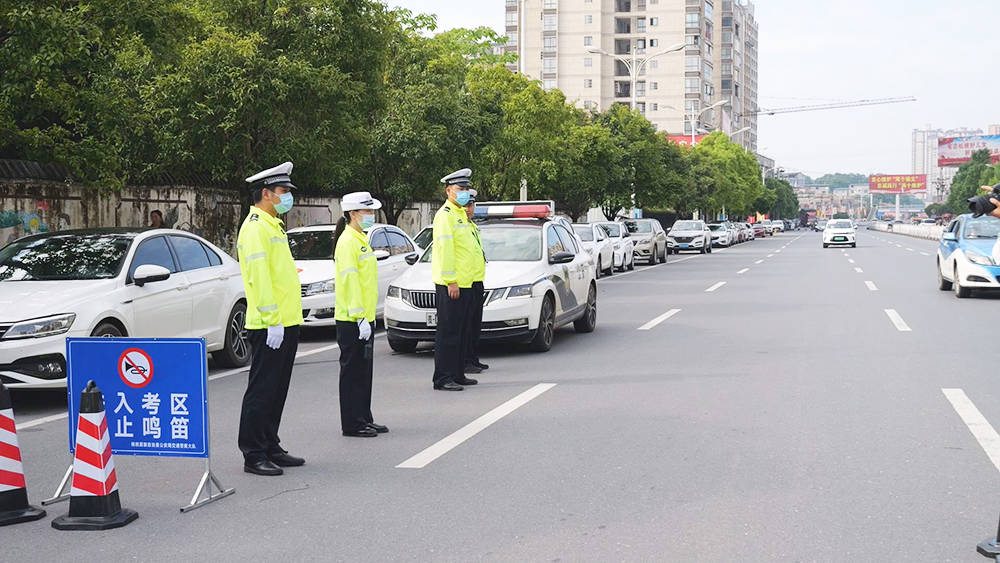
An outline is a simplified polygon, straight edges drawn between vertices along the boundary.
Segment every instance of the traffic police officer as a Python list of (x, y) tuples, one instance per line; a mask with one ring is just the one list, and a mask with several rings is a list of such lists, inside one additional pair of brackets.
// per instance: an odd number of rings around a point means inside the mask
[(290, 161), (247, 178), (254, 204), (240, 229), (237, 242), (239, 262), (247, 301), (246, 325), (253, 354), (247, 389), (243, 400), (238, 442), (244, 457), (244, 470), (249, 473), (272, 476), (283, 474), (282, 467), (301, 466), (306, 460), (289, 455), (281, 446), (278, 432), (298, 345), (299, 327), (302, 323), (301, 289), (296, 268), (289, 247), (284, 223), (277, 217), (291, 210), (293, 203), (291, 175), (293, 166)]
[(371, 196), (369, 192), (353, 192), (342, 197), (341, 205), (344, 215), (338, 222), (334, 233), (336, 275), (335, 282), (337, 340), (341, 352), (339, 389), (342, 429), (343, 436), (372, 437), (390, 430), (386, 427), (374, 423), (371, 408), (374, 340), (372, 333), (378, 298), (378, 270), (376, 258), (365, 231), (375, 223), (375, 211), (382, 207), (381, 202)]
[(435, 369), (433, 377), (433, 389), (448, 391), (462, 391), (465, 386), (474, 385), (478, 382), (465, 376), (465, 358), (469, 345), (467, 331), (472, 300), (472, 286), (475, 275), (477, 256), (481, 254), (464, 207), (468, 202), (471, 170), (466, 168), (455, 172), (441, 179), (446, 186), (447, 200), (437, 212), (433, 224), (432, 276), (436, 291), (437, 324), (435, 342)]
[(466, 331), (468, 335), (468, 346), (466, 354), (465, 373), (480, 373), (490, 367), (480, 361), (480, 341), (483, 310), (485, 303), (485, 296), (484, 283), (486, 264), (486, 259), (478, 227), (474, 220), (475, 205), (478, 192), (473, 189), (469, 189), (470, 198), (465, 207), (466, 211), (479, 253), (475, 257), (475, 270), (473, 278), (471, 307), (469, 317), (469, 325)]

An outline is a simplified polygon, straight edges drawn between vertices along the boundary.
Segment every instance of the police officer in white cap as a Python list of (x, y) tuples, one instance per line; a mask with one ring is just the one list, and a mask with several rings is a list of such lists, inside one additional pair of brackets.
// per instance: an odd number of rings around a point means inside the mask
[(375, 423), (371, 410), (374, 339), (372, 333), (378, 298), (378, 263), (366, 232), (375, 222), (375, 211), (382, 207), (381, 202), (371, 196), (369, 192), (355, 192), (343, 196), (341, 206), (344, 215), (338, 221), (334, 234), (335, 256), (335, 315), (340, 356), (339, 395), (343, 436), (355, 437), (373, 437), (389, 431), (387, 427)]
[(249, 473), (268, 476), (281, 475), (283, 467), (302, 466), (306, 460), (290, 455), (281, 447), (278, 432), (298, 345), (299, 327), (302, 323), (301, 286), (289, 246), (284, 223), (277, 217), (289, 211), (293, 204), (292, 190), (296, 188), (291, 182), (292, 162), (287, 162), (247, 178), (254, 204), (240, 229), (237, 242), (239, 262), (247, 301), (246, 325), (252, 350), (252, 360), (247, 388), (243, 401), (239, 432), (239, 446), (244, 456), (244, 470)]
[(464, 208), (470, 197), (469, 193), (471, 170), (467, 168), (455, 172), (441, 179), (446, 186), (447, 202), (437, 211), (433, 224), (432, 276), (436, 291), (437, 324), (435, 342), (435, 369), (433, 377), (433, 389), (445, 391), (463, 391), (465, 386), (476, 385), (478, 381), (465, 377), (465, 359), (468, 348), (468, 334), (466, 330), (469, 326), (476, 264), (481, 257), (481, 251), (470, 226), (470, 222)]

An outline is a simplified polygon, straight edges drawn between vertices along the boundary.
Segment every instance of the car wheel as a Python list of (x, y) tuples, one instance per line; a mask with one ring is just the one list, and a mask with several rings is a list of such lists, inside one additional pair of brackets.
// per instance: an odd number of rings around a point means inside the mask
[(601, 258), (599, 256), (597, 263), (595, 278), (599, 279), (601, 278), (603, 273), (602, 264)]
[(941, 268), (940, 259), (936, 260), (937, 268), (937, 276), (938, 286), (939, 290), (944, 291), (948, 291), (952, 289), (952, 283), (944, 278)]
[(612, 276), (614, 272), (614, 270), (613, 257), (611, 263), (605, 272), (606, 276)]
[(627, 269), (631, 271), (635, 269), (634, 258), (634, 254), (632, 254), (629, 259)]
[(852, 248), (856, 248), (856, 243), (852, 243), (851, 246)]
[(102, 322), (91, 332), (91, 337), (95, 337), (114, 338), (127, 336), (120, 328), (114, 324), (109, 322)]
[(954, 270), (952, 286), (954, 291), (955, 296), (958, 298), (968, 298), (971, 294), (971, 288), (961, 286), (957, 265)]
[(416, 350), (418, 343), (417, 341), (411, 340), (396, 339), (391, 337), (387, 339), (390, 347), (394, 352), (403, 353), (412, 353)]
[(579, 333), (590, 333), (594, 331), (596, 327), (597, 315), (597, 307), (596, 286), (591, 284), (588, 294), (586, 309), (582, 317), (574, 321), (574, 329)]
[(667, 260), (667, 249), (665, 246), (661, 255), (661, 262), (666, 264)]
[(213, 358), (222, 367), (234, 368), (246, 366), (251, 360), (251, 349), (246, 328), (246, 305), (238, 302), (233, 308), (227, 320), (225, 341), (223, 349), (213, 353)]
[(822, 245), (824, 249), (829, 247), (829, 244), (825, 243), (822, 244), (824, 245)]
[(555, 324), (555, 309), (553, 297), (548, 294), (543, 301), (540, 314), (538, 327), (532, 340), (529, 345), (531, 350), (537, 352), (546, 352), (550, 350), (554, 336)]

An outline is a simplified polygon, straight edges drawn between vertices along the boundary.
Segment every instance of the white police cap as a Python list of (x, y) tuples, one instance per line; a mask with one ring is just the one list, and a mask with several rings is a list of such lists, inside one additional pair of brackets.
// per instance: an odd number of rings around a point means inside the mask
[(260, 172), (245, 179), (246, 182), (255, 186), (265, 187), (278, 186), (284, 186), (293, 189), (297, 188), (291, 182), (290, 178), (293, 167), (293, 162), (286, 162), (277, 166)]
[(361, 209), (376, 210), (381, 209), (382, 203), (378, 200), (372, 197), (370, 193), (366, 191), (364, 192), (355, 192), (347, 194), (341, 199), (341, 209), (345, 212), (355, 210), (363, 210)]
[(464, 168), (442, 178), (440, 181), (447, 186), (450, 185), (457, 185), (463, 187), (467, 187), (471, 186), (470, 178), (472, 174), (472, 170), (468, 168)]

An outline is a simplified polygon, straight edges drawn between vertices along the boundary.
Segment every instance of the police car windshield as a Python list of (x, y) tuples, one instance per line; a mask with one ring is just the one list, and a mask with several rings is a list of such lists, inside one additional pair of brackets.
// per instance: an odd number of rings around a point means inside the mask
[(652, 233), (652, 228), (651, 223), (647, 221), (625, 221), (624, 223), (630, 234), (631, 233)]
[(969, 219), (966, 223), (965, 230), (965, 238), (970, 239), (989, 239), (996, 238), (1000, 232), (1000, 220), (991, 216), (985, 215), (984, 216)]
[[(542, 229), (536, 224), (512, 224), (506, 223), (490, 224), (480, 224), (480, 239), (488, 262), (532, 262), (541, 260), (542, 255), (541, 240)], [(431, 245), (421, 258), (420, 262), (429, 263), (431, 259), (433, 246)]]
[(592, 230), (590, 226), (574, 226), (574, 231), (582, 240), (586, 242), (590, 242), (594, 240), (594, 235)]
[(0, 281), (67, 280), (91, 280), (115, 278), (119, 273), (135, 235), (121, 234), (67, 234), (17, 241), (0, 250)]
[(333, 258), (333, 231), (306, 231), (304, 232), (288, 233), (288, 239), (289, 245), (292, 255), (295, 260), (329, 260)]

